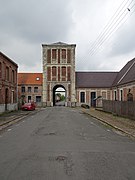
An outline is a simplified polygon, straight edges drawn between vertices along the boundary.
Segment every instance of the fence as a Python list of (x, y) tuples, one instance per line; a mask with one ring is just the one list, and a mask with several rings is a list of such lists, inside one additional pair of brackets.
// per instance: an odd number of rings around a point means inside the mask
[(117, 115), (126, 117), (131, 118), (135, 120), (135, 101), (117, 101), (103, 100), (103, 110), (107, 112), (110, 112)]

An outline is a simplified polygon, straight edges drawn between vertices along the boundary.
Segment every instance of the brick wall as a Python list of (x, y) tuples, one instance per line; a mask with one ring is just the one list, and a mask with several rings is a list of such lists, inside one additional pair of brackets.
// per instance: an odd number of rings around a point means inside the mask
[[(18, 67), (16, 63), (15, 63), (5, 55), (4, 54), (0, 52), (0, 98), (1, 96), (0, 100), (0, 104), (6, 107), (6, 108), (8, 107), (10, 108), (10, 104), (14, 104), (17, 103), (17, 71)], [(4, 105), (7, 105), (7, 104), (9, 105), (7, 107)]]

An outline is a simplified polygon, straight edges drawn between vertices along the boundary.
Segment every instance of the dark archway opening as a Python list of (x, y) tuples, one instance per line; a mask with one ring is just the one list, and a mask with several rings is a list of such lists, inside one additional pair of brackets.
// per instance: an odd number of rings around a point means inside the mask
[(56, 85), (53, 89), (53, 106), (65, 106), (66, 95), (66, 91), (64, 86), (60, 85)]

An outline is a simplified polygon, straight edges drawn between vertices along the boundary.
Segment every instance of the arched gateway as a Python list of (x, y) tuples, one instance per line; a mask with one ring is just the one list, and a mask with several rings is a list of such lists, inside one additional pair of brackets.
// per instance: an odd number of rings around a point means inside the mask
[(76, 99), (75, 82), (75, 49), (76, 45), (74, 44), (69, 44), (58, 42), (59, 43), (48, 44), (44, 44), (42, 45), (43, 67), (43, 105), (46, 106), (52, 106), (56, 103), (54, 103), (55, 93), (54, 93), (57, 87), (62, 87), (65, 89), (66, 95), (66, 101), (65, 105), (68, 106), (74, 106), (75, 104)]

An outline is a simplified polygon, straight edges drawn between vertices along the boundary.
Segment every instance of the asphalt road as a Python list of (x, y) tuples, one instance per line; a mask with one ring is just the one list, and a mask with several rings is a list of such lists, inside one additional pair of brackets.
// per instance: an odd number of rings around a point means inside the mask
[(80, 112), (77, 109), (64, 107), (54, 107), (50, 108), (46, 108), (35, 114), (27, 117), (18, 123), (11, 126), (0, 134), (0, 180), (135, 180), (135, 141), (114, 131), (110, 128), (102, 124), (95, 119)]

